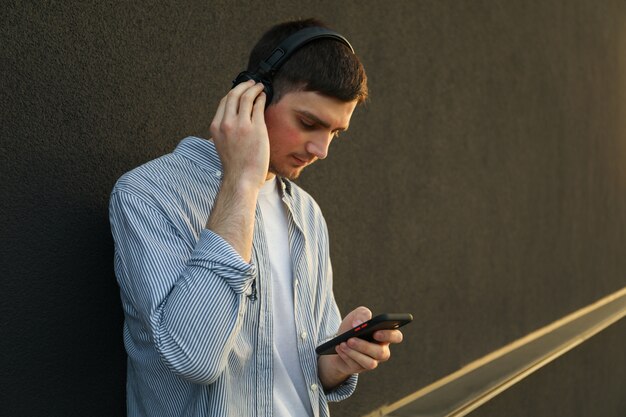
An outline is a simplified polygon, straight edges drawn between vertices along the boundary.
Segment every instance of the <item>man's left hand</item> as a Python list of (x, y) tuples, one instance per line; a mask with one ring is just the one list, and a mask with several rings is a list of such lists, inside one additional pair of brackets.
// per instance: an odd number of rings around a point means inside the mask
[[(318, 373), (324, 389), (329, 390), (340, 384), (353, 374), (375, 369), (380, 363), (389, 360), (391, 355), (390, 344), (402, 342), (403, 336), (400, 330), (379, 330), (373, 334), (375, 342), (370, 342), (354, 337), (336, 347), (337, 355), (323, 355), (318, 358)], [(358, 307), (347, 315), (341, 323), (338, 334), (345, 332), (372, 318), (372, 312), (367, 307)]]

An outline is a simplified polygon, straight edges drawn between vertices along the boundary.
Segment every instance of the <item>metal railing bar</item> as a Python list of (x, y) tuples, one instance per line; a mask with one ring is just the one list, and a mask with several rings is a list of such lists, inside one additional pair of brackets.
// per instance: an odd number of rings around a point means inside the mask
[(433, 383), (394, 403), (383, 406), (363, 417), (462, 417), (521, 380), (626, 316), (626, 287), (554, 322), (469, 364), (457, 371)]

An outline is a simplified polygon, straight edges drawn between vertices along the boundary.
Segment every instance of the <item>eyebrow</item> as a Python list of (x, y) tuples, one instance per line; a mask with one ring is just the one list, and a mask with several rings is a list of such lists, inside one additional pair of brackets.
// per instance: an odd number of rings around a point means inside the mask
[[(296, 112), (308, 118), (327, 129), (329, 129), (331, 125), (327, 122), (321, 119), (315, 115), (305, 110), (296, 110)], [(348, 126), (344, 127), (342, 127), (334, 130), (341, 131), (346, 131), (348, 128)]]

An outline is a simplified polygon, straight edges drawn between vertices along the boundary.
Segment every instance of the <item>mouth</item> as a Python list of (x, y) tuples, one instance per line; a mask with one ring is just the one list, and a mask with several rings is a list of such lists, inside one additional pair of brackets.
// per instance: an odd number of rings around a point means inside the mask
[(313, 160), (309, 159), (305, 159), (292, 155), (292, 157), (296, 166), (301, 167), (303, 167), (313, 162)]

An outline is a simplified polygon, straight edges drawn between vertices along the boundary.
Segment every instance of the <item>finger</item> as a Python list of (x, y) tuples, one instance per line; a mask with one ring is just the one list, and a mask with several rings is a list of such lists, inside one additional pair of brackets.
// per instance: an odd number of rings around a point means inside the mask
[(211, 123), (211, 132), (214, 138), (219, 132), (219, 128), (224, 115), (226, 99), (226, 96), (220, 100), (218, 107)]
[(265, 105), (267, 98), (266, 94), (262, 91), (255, 100), (252, 115), (252, 119), (253, 123), (258, 124), (265, 124), (265, 116), (264, 118)]
[(376, 332), (375, 332), (373, 336), (376, 341), (380, 342), (395, 343), (393, 344), (401, 343), (403, 339), (403, 333), (398, 330), (381, 330)]
[(350, 371), (351, 372), (357, 372), (361, 369), (360, 365), (347, 355), (341, 347), (339, 344), (336, 348), (336, 351), (338, 355), (344, 362)]
[(340, 349), (362, 369), (370, 370), (375, 369), (378, 365), (378, 361), (375, 359), (356, 350), (351, 348), (347, 344), (343, 343), (340, 345)]
[(372, 318), (372, 312), (369, 308), (362, 306), (355, 308), (354, 311), (354, 318), (353, 320), (354, 326), (358, 326), (359, 324), (364, 323)]
[(356, 308), (346, 315), (342, 321), (338, 333), (340, 334), (353, 328), (372, 318), (372, 313), (367, 307), (361, 306)]
[(347, 346), (354, 350), (378, 361), (387, 361), (390, 357), (389, 343), (384, 342), (382, 343), (373, 343), (357, 338), (352, 338), (347, 341)]
[(367, 307), (361, 306), (352, 311), (353, 315), (352, 326), (354, 327), (359, 325), (371, 319), (372, 317), (372, 312)]
[(257, 83), (257, 84), (245, 91), (242, 95), (240, 99), (239, 108), (239, 117), (241, 121), (245, 121), (249, 122), (252, 117), (253, 105), (255, 102), (255, 100), (263, 90), (263, 83)]
[(230, 90), (228, 94), (227, 95), (231, 93), (238, 95), (240, 95), (246, 90), (257, 83), (254, 79), (250, 79), (238, 84)]
[(224, 119), (228, 120), (234, 117), (238, 114), (241, 95), (255, 84), (254, 80), (249, 80), (245, 82), (240, 84), (239, 84), (229, 91), (226, 97), (226, 105), (225, 110)]

